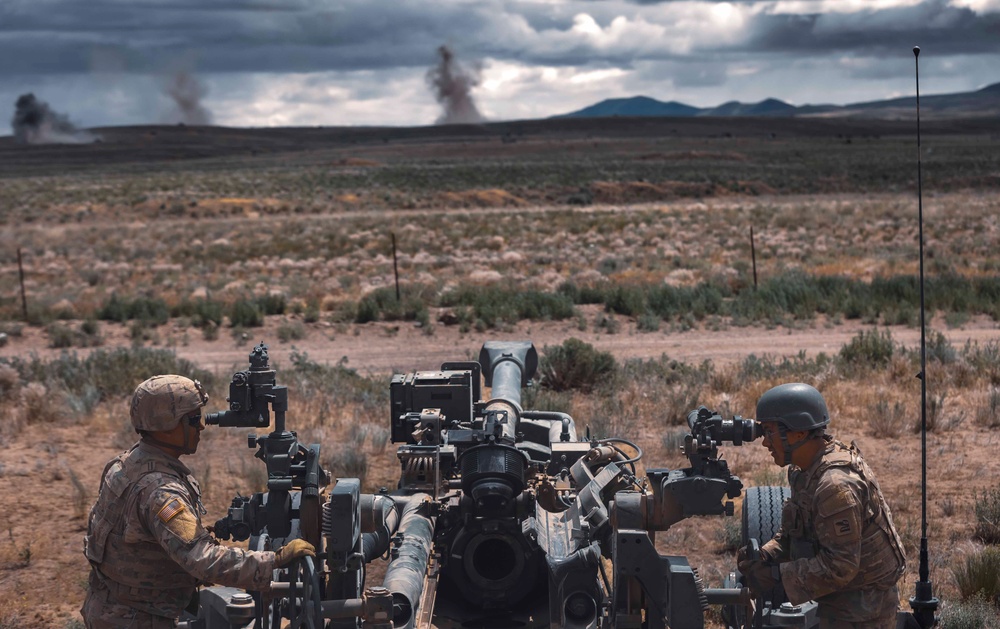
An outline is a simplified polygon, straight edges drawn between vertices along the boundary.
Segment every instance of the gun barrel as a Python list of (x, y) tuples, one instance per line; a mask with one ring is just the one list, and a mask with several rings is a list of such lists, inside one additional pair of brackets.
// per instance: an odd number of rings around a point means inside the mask
[(483, 346), (480, 353), (479, 361), (482, 367), (486, 385), (492, 388), (491, 398), (505, 400), (513, 403), (519, 407), (521, 400), (521, 388), (527, 385), (534, 375), (538, 364), (537, 352), (532, 343), (528, 341), (505, 342), (501, 341), (488, 341)]
[(427, 494), (414, 494), (406, 499), (398, 531), (402, 539), (395, 558), (390, 562), (382, 585), (392, 593), (393, 605), (393, 627), (402, 628), (411, 627), (416, 614), (422, 591), (424, 578), (433, 542), (435, 518), (425, 514), (421, 506), (431, 499)]

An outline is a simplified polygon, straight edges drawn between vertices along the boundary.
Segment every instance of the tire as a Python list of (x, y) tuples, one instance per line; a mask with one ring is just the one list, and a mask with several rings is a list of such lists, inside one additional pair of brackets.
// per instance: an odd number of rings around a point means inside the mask
[[(742, 513), (742, 539), (744, 546), (752, 539), (756, 539), (761, 546), (774, 537), (780, 527), (782, 511), (785, 500), (790, 497), (790, 488), (773, 486), (749, 487), (745, 494)], [(787, 597), (780, 582), (775, 588), (763, 594), (761, 602), (768, 608), (775, 609), (782, 603), (787, 601)], [(739, 580), (744, 581), (741, 574)]]
[(750, 539), (757, 539), (761, 546), (772, 538), (780, 528), (782, 509), (785, 500), (791, 496), (789, 487), (764, 486), (762, 487), (751, 487), (746, 490), (742, 512), (742, 541), (744, 545), (748, 543)]

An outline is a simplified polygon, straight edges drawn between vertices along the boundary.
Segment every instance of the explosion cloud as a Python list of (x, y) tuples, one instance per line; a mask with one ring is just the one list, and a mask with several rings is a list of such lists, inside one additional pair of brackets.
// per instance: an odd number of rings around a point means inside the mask
[(20, 143), (27, 144), (69, 143), (77, 144), (93, 142), (98, 138), (87, 131), (78, 129), (69, 121), (68, 117), (52, 110), (47, 103), (36, 98), (33, 93), (25, 93), (18, 98), (15, 105), (15, 113), (11, 123), (15, 140)]
[(441, 116), (437, 119), (436, 124), (481, 123), (484, 119), (476, 107), (471, 94), (471, 89), (479, 83), (478, 71), (464, 69), (456, 60), (452, 51), (446, 46), (440, 46), (438, 50), (439, 62), (427, 72), (427, 81), (434, 93), (436, 100), (442, 105), (444, 110)]
[(169, 117), (171, 122), (176, 122), (193, 125), (207, 125), (213, 123), (211, 114), (200, 101), (207, 93), (207, 88), (193, 75), (184, 71), (178, 71), (165, 80), (164, 90), (174, 104), (174, 110)]

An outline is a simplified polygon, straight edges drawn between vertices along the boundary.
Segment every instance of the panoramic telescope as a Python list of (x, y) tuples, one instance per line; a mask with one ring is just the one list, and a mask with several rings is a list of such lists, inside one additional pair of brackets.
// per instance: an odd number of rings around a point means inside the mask
[[(198, 615), (182, 622), (188, 629), (307, 627), (447, 628), (512, 627), (702, 629), (709, 605), (721, 605), (728, 629), (818, 626), (814, 602), (791, 607), (779, 589), (755, 599), (735, 568), (719, 587), (707, 587), (685, 556), (661, 555), (654, 546), (654, 535), (691, 516), (731, 516), (744, 487), (719, 454), (720, 444), (744, 445), (761, 435), (753, 419), (723, 416), (703, 406), (689, 412), (683, 449), (690, 465), (684, 469), (647, 468), (640, 479), (637, 465), (644, 455), (635, 444), (618, 437), (582, 438), (568, 413), (523, 409), (521, 392), (534, 378), (539, 358), (532, 343), (486, 341), (477, 361), (446, 362), (437, 370), (397, 374), (390, 379), (389, 439), (398, 445), (399, 479), (396, 490), (364, 494), (358, 478), (332, 478), (319, 465), (320, 445), (303, 446), (285, 424), (289, 391), (278, 384), (263, 342), (252, 350), (249, 369), (232, 376), (228, 410), (208, 415), (208, 424), (261, 429), (275, 428), (266, 435), (250, 435), (248, 444), (267, 468), (267, 492), (235, 497), (227, 514), (213, 526), (218, 538), (245, 541), (254, 549), (276, 549), (298, 537), (315, 545), (317, 553), (275, 573), (269, 593), (249, 592), (219, 586), (202, 589)], [(764, 542), (774, 534), (787, 487), (752, 487), (744, 493), (743, 543)], [(368, 583), (369, 565), (387, 561), (381, 583)]]

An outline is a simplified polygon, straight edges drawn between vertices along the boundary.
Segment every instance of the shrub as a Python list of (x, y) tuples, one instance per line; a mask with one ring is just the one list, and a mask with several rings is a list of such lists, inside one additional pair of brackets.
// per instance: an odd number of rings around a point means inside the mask
[(850, 366), (885, 367), (890, 363), (894, 352), (894, 344), (889, 330), (882, 332), (875, 329), (870, 331), (862, 331), (841, 348), (839, 355), (841, 362)]
[(1000, 605), (1000, 547), (989, 546), (980, 551), (966, 557), (964, 561), (952, 569), (962, 599), (967, 600), (979, 597), (991, 602), (995, 605)]
[[(83, 360), (74, 353), (64, 353), (54, 360), (44, 361), (35, 356), (29, 358), (13, 357), (0, 359), (0, 369), (9, 376), (12, 369), (18, 374), (22, 398), (28, 394), (40, 415), (45, 415), (41, 411), (49, 412), (43, 405), (47, 403), (56, 404), (56, 400), (64, 398), (70, 410), (81, 414), (89, 413), (99, 402), (131, 395), (136, 385), (153, 375), (171, 373), (182, 374), (199, 380), (210, 390), (214, 384), (213, 373), (195, 367), (189, 360), (179, 358), (171, 351), (146, 348), (120, 348), (112, 350), (95, 349)], [(33, 382), (38, 385), (32, 393), (25, 394), (24, 390)]]
[(617, 363), (610, 353), (596, 350), (592, 345), (575, 338), (570, 338), (559, 346), (545, 346), (539, 369), (541, 386), (556, 391), (576, 390), (588, 392), (613, 378), (617, 370)]
[(360, 323), (383, 320), (383, 321), (418, 320), (429, 317), (425, 303), (424, 287), (408, 287), (401, 292), (400, 299), (396, 298), (395, 288), (391, 287), (386, 287), (375, 290), (364, 296), (358, 305), (354, 321)]
[(638, 317), (646, 313), (647, 309), (646, 293), (648, 289), (636, 286), (618, 284), (606, 293), (604, 302), (606, 311), (633, 317)]
[(363, 485), (367, 475), (369, 466), (367, 453), (356, 447), (340, 448), (326, 459), (326, 463), (323, 467), (327, 468), (335, 478), (358, 478)]
[(900, 435), (906, 423), (906, 408), (901, 402), (895, 402), (892, 406), (884, 399), (879, 399), (875, 405), (869, 407), (869, 426), (873, 437), (880, 438), (895, 438)]
[(101, 334), (99, 322), (93, 319), (87, 319), (81, 323), (78, 331), (76, 334), (76, 344), (81, 347), (96, 347), (102, 345), (104, 340)]
[(123, 322), (134, 320), (140, 320), (153, 325), (160, 325), (166, 323), (169, 319), (170, 313), (166, 304), (162, 299), (139, 296), (133, 299), (119, 297), (117, 293), (113, 293), (98, 310), (97, 319)]
[(988, 544), (1000, 543), (1000, 487), (983, 491), (982, 495), (976, 494), (974, 510), (976, 518), (975, 537)]
[(27, 423), (50, 423), (56, 420), (61, 414), (58, 401), (41, 382), (32, 382), (21, 388), (21, 402)]
[(7, 364), (0, 364), (0, 402), (6, 403), (16, 400), (20, 393), (21, 381), (20, 376), (17, 370)]
[(685, 428), (673, 428), (665, 431), (661, 438), (661, 444), (669, 455), (678, 455), (682, 453), (681, 449), (685, 442), (685, 438), (689, 433), (689, 429)]
[(957, 352), (948, 339), (939, 331), (929, 331), (926, 335), (926, 355), (928, 360), (935, 360), (943, 364), (950, 364), (955, 362), (957, 358)]
[(441, 296), (440, 305), (446, 307), (466, 306), (471, 310), (470, 319), (481, 321), (484, 328), (493, 328), (505, 323), (515, 323), (523, 319), (544, 320), (561, 320), (572, 318), (576, 313), (572, 300), (565, 292), (549, 293), (538, 291), (526, 291), (496, 286), (479, 287), (475, 286), (462, 286)]
[(206, 299), (184, 300), (171, 310), (171, 316), (176, 317), (189, 317), (193, 325), (196, 327), (204, 328), (210, 325), (218, 326), (222, 324), (224, 313), (224, 307), (222, 303), (218, 301)]
[(129, 325), (129, 335), (133, 345), (140, 346), (147, 341), (155, 341), (159, 338), (154, 328), (147, 322), (143, 320), (134, 320)]
[(795, 357), (764, 355), (759, 357), (754, 354), (747, 355), (740, 364), (737, 375), (739, 379), (736, 385), (742, 387), (761, 380), (778, 379), (806, 382), (820, 373), (827, 368), (831, 361), (830, 357), (823, 353), (818, 354), (815, 358), (809, 358), (803, 349)]
[(234, 328), (253, 327), (258, 327), (263, 325), (264, 321), (264, 312), (254, 301), (246, 299), (239, 299), (230, 306), (228, 315), (230, 320), (230, 326)]
[(209, 341), (213, 341), (218, 339), (219, 333), (219, 325), (214, 322), (208, 322), (202, 329), (202, 335), (204, 340)]
[(1000, 618), (995, 607), (978, 596), (965, 601), (957, 602), (950, 602), (943, 606), (938, 625), (939, 629), (983, 629), (1000, 626)]
[(995, 428), (1000, 427), (1000, 388), (994, 387), (990, 387), (989, 391), (986, 393), (984, 403), (976, 408), (976, 422), (982, 426), (989, 428)]
[(360, 376), (356, 371), (341, 364), (333, 365), (320, 364), (309, 359), (308, 354), (293, 350), (290, 357), (291, 369), (282, 369), (282, 380), (298, 396), (300, 392), (304, 399), (314, 396), (320, 396), (333, 405), (344, 406), (352, 403), (382, 414), (389, 403), (389, 389), (382, 378)]
[(617, 334), (620, 330), (621, 325), (613, 315), (607, 315), (603, 313), (599, 313), (595, 320), (594, 325), (594, 330), (601, 330), (609, 334)]
[(982, 345), (967, 342), (961, 353), (966, 363), (985, 378), (990, 384), (996, 386), (1000, 385), (1000, 342), (992, 341)]
[(644, 314), (637, 319), (637, 329), (641, 332), (654, 332), (659, 330), (661, 320), (658, 315)]
[(525, 409), (544, 411), (566, 412), (570, 407), (572, 400), (572, 393), (568, 392), (558, 392), (540, 387), (533, 386), (522, 390), (522, 404)]
[(742, 538), (742, 524), (737, 518), (724, 518), (716, 534), (717, 540), (720, 544), (719, 553), (730, 553), (735, 552), (743, 545)]
[(53, 322), (46, 327), (46, 331), (49, 341), (49, 346), (56, 349), (72, 347), (74, 345), (75, 335), (72, 329), (63, 323), (57, 322)]
[(306, 331), (304, 326), (301, 322), (295, 321), (281, 323), (277, 330), (277, 335), (280, 342), (285, 343), (294, 340), (300, 340), (306, 337)]
[(281, 315), (285, 313), (287, 302), (285, 296), (280, 294), (267, 294), (255, 298), (254, 303), (265, 316), (272, 315)]

